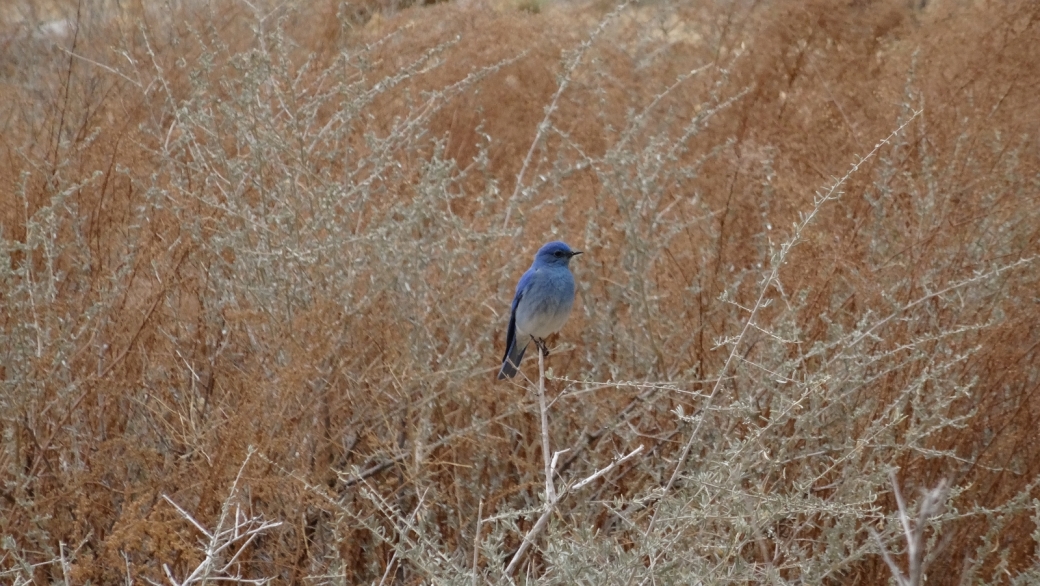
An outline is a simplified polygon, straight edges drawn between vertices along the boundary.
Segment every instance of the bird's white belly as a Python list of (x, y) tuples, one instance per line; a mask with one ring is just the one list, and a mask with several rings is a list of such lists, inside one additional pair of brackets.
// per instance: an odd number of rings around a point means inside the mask
[(571, 303), (548, 306), (544, 304), (538, 308), (532, 308), (522, 307), (518, 308), (516, 319), (516, 326), (519, 333), (527, 334), (536, 338), (545, 338), (561, 329), (567, 321), (571, 308)]

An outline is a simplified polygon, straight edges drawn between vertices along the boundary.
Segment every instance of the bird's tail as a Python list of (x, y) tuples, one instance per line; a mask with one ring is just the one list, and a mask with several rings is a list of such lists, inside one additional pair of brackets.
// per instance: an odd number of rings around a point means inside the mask
[(514, 339), (507, 351), (500, 371), (498, 375), (498, 379), (512, 378), (517, 374), (517, 370), (525, 352), (527, 346), (526, 342), (523, 346), (518, 345), (518, 340)]

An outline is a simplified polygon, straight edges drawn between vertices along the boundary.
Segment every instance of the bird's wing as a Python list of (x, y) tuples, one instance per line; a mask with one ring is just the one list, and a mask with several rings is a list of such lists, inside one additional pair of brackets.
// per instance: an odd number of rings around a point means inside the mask
[(522, 275), (517, 284), (515, 295), (513, 302), (513, 309), (515, 310), (520, 299), (530, 286), (537, 271), (536, 267), (531, 267)]
[(516, 337), (515, 330), (515, 311), (516, 303), (513, 304), (514, 309), (511, 313), (510, 319), (507, 331), (507, 335), (505, 347), (505, 353), (503, 357), (503, 363), (508, 358)]
[(507, 331), (507, 336), (503, 363), (509, 355), (516, 337), (516, 312), (520, 302), (529, 286), (532, 277), (533, 271), (530, 270), (524, 273), (518, 283), (512, 304), (509, 323)]

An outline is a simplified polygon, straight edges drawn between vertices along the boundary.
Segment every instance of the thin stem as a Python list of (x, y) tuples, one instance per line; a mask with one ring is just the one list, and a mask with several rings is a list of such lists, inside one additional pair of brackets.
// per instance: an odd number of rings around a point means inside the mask
[(478, 586), (479, 582), (478, 566), (479, 554), (479, 548), (481, 532), (482, 515), (483, 507), (483, 499), (481, 499), (478, 508), (478, 515), (475, 529), (474, 542), (472, 561), (472, 582), (473, 586)]
[(552, 475), (552, 458), (550, 448), (548, 418), (548, 409), (545, 397), (545, 387), (544, 354), (540, 350), (538, 353), (539, 363), (539, 372), (538, 395), (540, 411), (541, 434), (544, 466), (546, 498), (547, 502), (556, 502), (556, 497)]

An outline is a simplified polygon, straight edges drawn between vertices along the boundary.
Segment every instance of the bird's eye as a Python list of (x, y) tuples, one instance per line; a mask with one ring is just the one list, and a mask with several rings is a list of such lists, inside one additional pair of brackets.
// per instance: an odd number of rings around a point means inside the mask
[(561, 251), (556, 251), (555, 253), (554, 251), (554, 256), (558, 258), (563, 256), (563, 252)]

